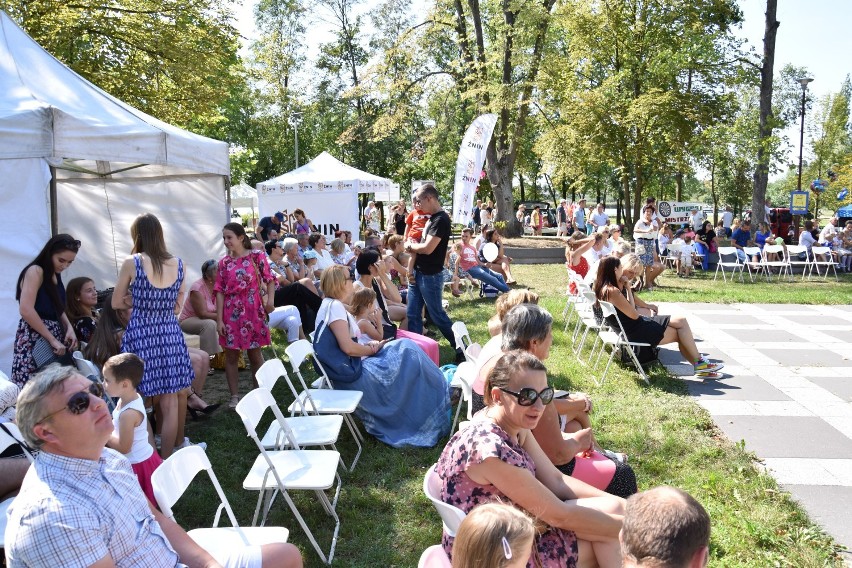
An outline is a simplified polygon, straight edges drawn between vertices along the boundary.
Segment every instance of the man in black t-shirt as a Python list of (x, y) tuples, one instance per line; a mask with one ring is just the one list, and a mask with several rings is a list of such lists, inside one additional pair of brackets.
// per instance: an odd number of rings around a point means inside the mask
[(256, 237), (263, 242), (269, 241), (268, 229), (274, 229), (280, 233), (281, 231), (282, 221), (284, 220), (284, 216), (282, 212), (276, 212), (273, 216), (263, 217), (259, 222), (255, 230)]
[(455, 345), (452, 323), (442, 306), (442, 294), (444, 286), (443, 267), (451, 232), (451, 220), (440, 204), (437, 191), (432, 184), (425, 184), (416, 191), (413, 200), (416, 208), (431, 216), (424, 229), (421, 243), (408, 243), (405, 250), (416, 254), (414, 275), (415, 283), (409, 285), (407, 301), (408, 330), (420, 334), (423, 328), (422, 311), (424, 304), (428, 310), (431, 319), (438, 327), (451, 346)]

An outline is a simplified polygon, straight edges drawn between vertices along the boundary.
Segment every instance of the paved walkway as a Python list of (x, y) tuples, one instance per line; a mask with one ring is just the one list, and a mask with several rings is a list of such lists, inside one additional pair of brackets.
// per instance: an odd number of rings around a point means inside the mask
[(691, 395), (709, 411), (718, 427), (733, 441), (744, 440), (746, 448), (756, 454), (782, 487), (801, 503), (811, 517), (849, 551), (852, 547), (852, 306), (822, 306), (751, 304), (672, 304), (660, 305), (661, 313), (686, 316), (697, 338), (699, 350), (725, 363), (722, 380), (704, 382), (693, 379), (691, 366), (686, 364), (674, 345), (663, 346), (660, 358), (673, 374), (686, 377)]

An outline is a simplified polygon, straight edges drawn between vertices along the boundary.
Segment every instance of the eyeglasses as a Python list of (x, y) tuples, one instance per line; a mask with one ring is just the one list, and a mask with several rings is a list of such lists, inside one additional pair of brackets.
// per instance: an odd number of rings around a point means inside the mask
[(553, 399), (554, 395), (554, 391), (553, 387), (547, 387), (538, 392), (535, 389), (527, 387), (521, 389), (520, 392), (515, 392), (505, 388), (500, 387), (500, 390), (516, 397), (520, 406), (531, 406), (535, 404), (536, 400), (540, 399), (543, 405), (549, 404)]
[(67, 404), (62, 408), (46, 416), (36, 423), (39, 424), (44, 422), (63, 411), (67, 410), (75, 415), (79, 415), (85, 412), (90, 407), (90, 395), (100, 399), (104, 396), (104, 390), (102, 384), (93, 382), (88, 388), (82, 391), (75, 393), (69, 397)]

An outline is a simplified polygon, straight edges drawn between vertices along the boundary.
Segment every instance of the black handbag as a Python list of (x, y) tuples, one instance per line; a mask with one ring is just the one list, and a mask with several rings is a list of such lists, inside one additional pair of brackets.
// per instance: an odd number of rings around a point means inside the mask
[(70, 352), (67, 349), (65, 354), (61, 356), (57, 356), (54, 352), (48, 341), (43, 337), (39, 337), (33, 347), (33, 357), (37, 371), (52, 363), (57, 362), (62, 365), (69, 365), (73, 364), (73, 359)]
[[(356, 356), (350, 356), (342, 351), (333, 332), (325, 333), (328, 329), (328, 324), (327, 320), (332, 302), (327, 305), (324, 317), (320, 321), (314, 334), (313, 345), (315, 353), (330, 380), (340, 383), (351, 383), (358, 379), (361, 373), (361, 358)], [(349, 316), (347, 312), (347, 325)]]

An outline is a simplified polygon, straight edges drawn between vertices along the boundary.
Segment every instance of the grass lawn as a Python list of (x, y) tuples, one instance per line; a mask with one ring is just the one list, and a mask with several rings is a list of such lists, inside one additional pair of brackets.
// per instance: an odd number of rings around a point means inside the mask
[[(595, 387), (590, 368), (576, 361), (570, 348), (570, 334), (563, 333), (561, 313), (564, 303), (565, 271), (558, 265), (517, 266), (515, 276), (543, 296), (542, 303), (555, 317), (553, 350), (547, 364), (553, 386), (591, 393), (596, 403), (592, 420), (601, 446), (628, 453), (641, 489), (667, 483), (687, 490), (702, 502), (713, 519), (710, 565), (719, 567), (814, 566), (842, 566), (836, 547), (772, 479), (754, 467), (754, 456), (725, 438), (714, 425), (708, 413), (691, 400), (682, 381), (669, 377), (661, 366), (652, 370), (650, 388), (639, 381), (635, 372), (616, 366), (603, 387)], [(424, 548), (440, 542), (442, 522), (420, 489), (426, 468), (435, 462), (442, 448), (397, 450), (369, 438), (354, 473), (342, 473), (343, 487), (337, 509), (342, 522), (334, 563), (338, 566), (376, 567), (381, 566), (414, 567)], [(816, 303), (852, 303), (851, 279), (789, 283), (723, 284), (701, 276), (686, 281), (664, 276), (661, 289), (642, 297), (656, 301)], [(208, 442), (208, 454), (240, 522), (249, 525), (257, 496), (242, 490), (242, 479), (258, 453), (235, 412), (224, 409), (189, 425), (190, 437)], [(178, 521), (187, 528), (210, 526), (215, 510), (215, 495), (208, 481), (200, 476), (175, 511)], [(486, 321), (492, 313), (492, 300), (450, 299), (450, 318), (465, 321), (475, 342), (487, 341)], [(321, 563), (287, 506), (279, 498), (270, 514), (269, 524), (289, 527), (291, 541), (300, 547), (309, 567)], [(296, 502), (325, 552), (329, 548), (333, 525), (315, 500), (295, 491)], [(228, 401), (222, 373), (217, 373), (209, 382), (204, 397), (211, 402)], [(344, 427), (338, 446), (348, 464), (355, 447)], [(293, 398), (284, 394), (286, 386), (281, 380), (274, 393), (283, 409)], [(442, 344), (442, 360), (451, 360), (451, 349)], [(241, 390), (249, 389), (248, 377), (241, 380)], [(276, 346), (283, 356), (283, 343)]]

